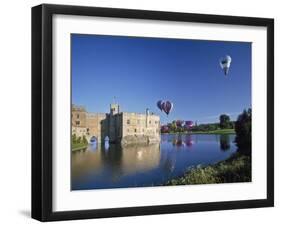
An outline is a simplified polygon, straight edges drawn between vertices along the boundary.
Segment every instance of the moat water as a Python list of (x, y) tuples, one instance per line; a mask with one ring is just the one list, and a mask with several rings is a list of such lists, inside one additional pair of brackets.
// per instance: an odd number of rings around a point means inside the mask
[(191, 135), (174, 135), (169, 134), (161, 136), (161, 143), (148, 145), (136, 145), (124, 147), (117, 145), (107, 143), (98, 145), (96, 143), (90, 144), (86, 150), (72, 153), (72, 170), (71, 174), (72, 190), (93, 189), (117, 188), (132, 187), (155, 186), (163, 184), (169, 180), (183, 175), (187, 168), (192, 166), (212, 164), (226, 159), (236, 151), (236, 147), (234, 141), (235, 135), (202, 135), (197, 134)]

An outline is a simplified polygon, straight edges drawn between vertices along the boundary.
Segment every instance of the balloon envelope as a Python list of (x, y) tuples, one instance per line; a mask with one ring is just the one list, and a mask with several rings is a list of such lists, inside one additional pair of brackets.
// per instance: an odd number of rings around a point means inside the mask
[(220, 65), (223, 70), (225, 75), (226, 75), (228, 74), (232, 59), (231, 58), (229, 55), (224, 56), (226, 57), (221, 58), (219, 64), (220, 62)]
[(193, 127), (193, 121), (187, 121), (186, 120), (185, 125), (189, 128)]
[(163, 110), (162, 107), (162, 102), (164, 101), (160, 100), (157, 102), (157, 107), (162, 111)]
[(178, 127), (182, 127), (183, 123), (183, 121), (182, 120), (178, 120), (177, 119), (176, 124)]
[(168, 115), (171, 111), (173, 108), (173, 103), (169, 101), (167, 101), (163, 103), (162, 106), (163, 111)]

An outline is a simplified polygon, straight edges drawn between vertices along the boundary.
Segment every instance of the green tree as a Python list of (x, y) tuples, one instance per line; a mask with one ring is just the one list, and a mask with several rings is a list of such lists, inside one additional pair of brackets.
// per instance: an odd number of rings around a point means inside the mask
[(223, 129), (230, 128), (230, 117), (228, 115), (224, 114), (220, 115), (220, 128)]
[(176, 121), (173, 121), (171, 125), (171, 130), (172, 132), (176, 132), (177, 128)]
[(85, 135), (83, 135), (82, 142), (84, 144), (88, 144), (88, 142)]
[(81, 138), (80, 135), (77, 139), (77, 143), (81, 143)]
[(252, 145), (251, 138), (251, 132), (252, 128), (251, 124), (252, 120), (252, 111), (250, 107), (248, 110), (244, 110), (243, 113), (239, 115), (237, 120), (235, 124), (235, 128), (236, 136), (235, 141), (238, 148), (238, 151), (242, 152), (246, 154), (251, 152), (251, 143)]
[(72, 137), (72, 144), (76, 144), (77, 143), (77, 139), (76, 134), (73, 134)]

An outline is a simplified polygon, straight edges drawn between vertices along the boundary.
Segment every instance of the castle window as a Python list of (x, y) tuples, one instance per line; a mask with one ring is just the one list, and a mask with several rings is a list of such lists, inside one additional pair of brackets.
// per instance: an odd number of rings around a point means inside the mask
[(144, 132), (144, 129), (142, 129), (142, 132)]
[(130, 120), (128, 118), (127, 123), (128, 124), (130, 124)]
[(76, 121), (76, 125), (80, 125), (80, 121)]
[(137, 120), (137, 123), (140, 124), (140, 120)]
[(151, 124), (151, 121), (149, 121), (149, 124)]
[(128, 130), (127, 128), (127, 132), (130, 132), (129, 128)]
[(79, 119), (79, 114), (77, 114), (77, 119)]
[(89, 128), (87, 128), (87, 132), (89, 132)]
[(155, 121), (155, 125), (156, 124), (159, 122)]
[(135, 134), (137, 131), (137, 129), (135, 129)]

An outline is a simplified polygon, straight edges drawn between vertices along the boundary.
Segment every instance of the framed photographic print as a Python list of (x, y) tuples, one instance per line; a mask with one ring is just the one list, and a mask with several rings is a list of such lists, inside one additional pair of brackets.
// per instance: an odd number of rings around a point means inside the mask
[(246, 208), (269, 207), (274, 205), (274, 25), (273, 19), (151, 11), (42, 4), (32, 8), (32, 217), (41, 221), (47, 221), (186, 212)]

